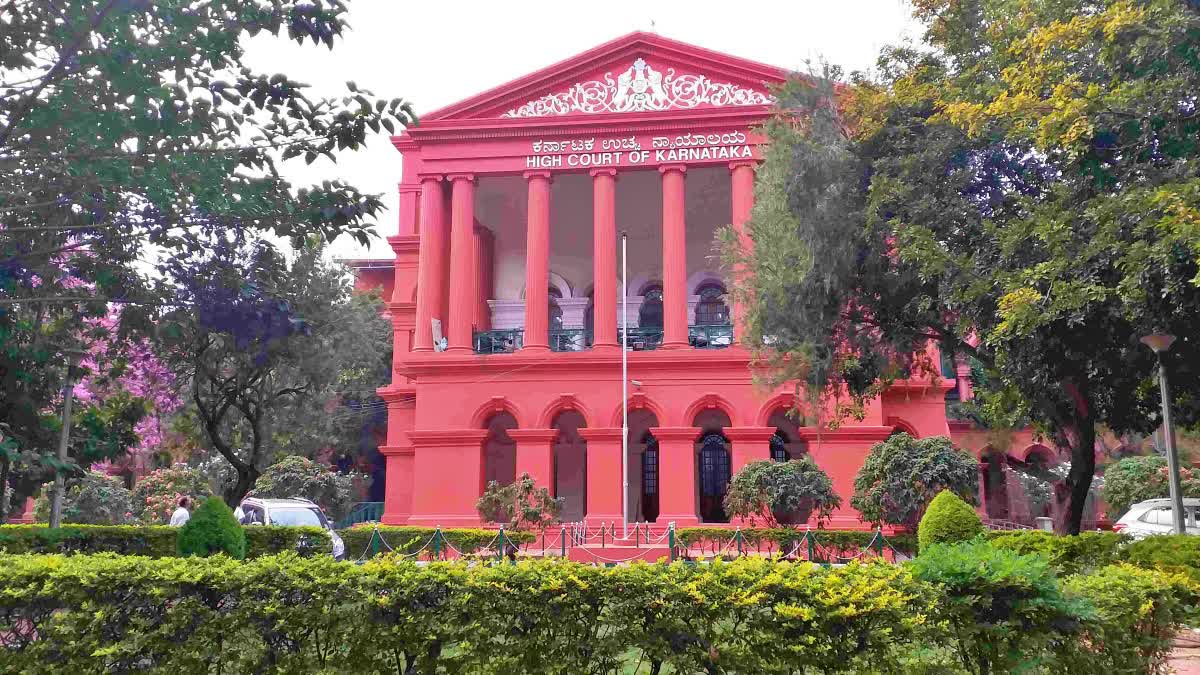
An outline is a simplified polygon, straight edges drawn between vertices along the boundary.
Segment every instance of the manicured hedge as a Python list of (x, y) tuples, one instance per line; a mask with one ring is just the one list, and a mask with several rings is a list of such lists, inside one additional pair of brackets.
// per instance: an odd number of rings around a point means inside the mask
[[(400, 526), (376, 526), (371, 523), (338, 531), (346, 546), (346, 556), (352, 561), (393, 552), (404, 555), (415, 555), (419, 550), (421, 559), (432, 559), (435, 528)], [(498, 541), (498, 530), (462, 528), (441, 529), (440, 551), (446, 557), (452, 556), (457, 552), (472, 554)], [(529, 532), (505, 531), (506, 540), (518, 546), (533, 542), (537, 536)], [(382, 540), (372, 545), (372, 532), (377, 529)], [(557, 538), (558, 533), (555, 529), (552, 539)]]
[(1024, 554), (1040, 554), (1046, 557), (1054, 568), (1061, 574), (1070, 574), (1103, 567), (1122, 560), (1122, 549), (1132, 541), (1128, 536), (1112, 532), (1087, 532), (1074, 536), (1064, 536), (1045, 531), (1026, 530), (1022, 531), (998, 531), (988, 533), (992, 545)]
[[(176, 674), (227, 672), (581, 673), (586, 672), (765, 673), (788, 672), (961, 672), (995, 642), (1006, 649), (990, 657), (998, 668), (1015, 655), (1050, 672), (1145, 672), (1162, 658), (1169, 635), (1181, 619), (1186, 580), (1180, 576), (1116, 565), (1059, 582), (1040, 560), (973, 544), (921, 557), (921, 567), (874, 562), (832, 567), (748, 557), (724, 564), (638, 564), (610, 568), (560, 561), (416, 563), (387, 556), (356, 565), (289, 553), (240, 562), (225, 558), (166, 558), (34, 555), (0, 556), (0, 672), (170, 672)], [(981, 610), (993, 623), (971, 624)], [(1125, 598), (1119, 590), (1131, 584), (1137, 591)], [(1136, 620), (1124, 618), (1136, 601)]]
[[(0, 553), (81, 553), (88, 554), (108, 552), (124, 555), (137, 555), (156, 558), (177, 556), (177, 536), (180, 529), (162, 525), (136, 526), (68, 525), (55, 530), (44, 525), (2, 525), (0, 529)], [(250, 558), (303, 548), (308, 553), (327, 553), (331, 551), (331, 540), (321, 529), (313, 527), (288, 527), (255, 526), (244, 528), (247, 542), (246, 557)]]
[[(793, 528), (748, 528), (740, 530), (744, 551), (761, 553), (788, 552), (800, 545), (797, 555), (805, 556), (807, 548), (804, 539), (806, 530)], [(867, 530), (833, 530), (818, 529), (809, 531), (821, 550), (848, 557), (856, 555), (873, 542), (876, 532)], [(677, 529), (676, 540), (678, 546), (714, 551), (731, 550), (736, 554), (736, 546), (727, 545), (735, 536), (735, 530), (726, 528), (703, 527)], [(909, 534), (884, 535), (885, 545), (905, 555), (913, 555), (916, 551), (916, 536)]]

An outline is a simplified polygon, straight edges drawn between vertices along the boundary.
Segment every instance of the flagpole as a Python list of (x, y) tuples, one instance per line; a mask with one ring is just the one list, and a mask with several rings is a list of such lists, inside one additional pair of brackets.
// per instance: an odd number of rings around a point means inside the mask
[(628, 492), (629, 484), (628, 461), (628, 380), (627, 365), (628, 343), (628, 319), (627, 304), (628, 300), (627, 283), (627, 233), (623, 231), (621, 235), (622, 261), (622, 338), (621, 351), (622, 403), (622, 452), (621, 456), (623, 480), (622, 495), (623, 538), (628, 539)]

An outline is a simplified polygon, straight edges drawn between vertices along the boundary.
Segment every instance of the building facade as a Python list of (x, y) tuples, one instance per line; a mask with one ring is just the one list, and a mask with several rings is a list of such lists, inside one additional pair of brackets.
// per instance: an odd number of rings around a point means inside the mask
[[(917, 436), (954, 434), (983, 455), (980, 484), (988, 483), (987, 438), (946, 418), (946, 393), (970, 397), (966, 366), (948, 366), (947, 377), (901, 381), (869, 404), (864, 418), (832, 430), (801, 426), (787, 413), (797, 404), (791, 390), (764, 391), (753, 382), (749, 352), (740, 344), (739, 307), (731, 303), (713, 245), (717, 229), (730, 224), (744, 240), (764, 138), (755, 131), (771, 112), (770, 88), (786, 78), (783, 70), (644, 33), (634, 33), (426, 116), (392, 141), (403, 157), (398, 234), (389, 238), (395, 260), (354, 262), (362, 285), (381, 285), (395, 334), (394, 380), (379, 393), (387, 402), (385, 524), (476, 526), (475, 503), (489, 481), (509, 482), (526, 472), (565, 501), (564, 520), (619, 523), (624, 493), (629, 520), (685, 525), (728, 522), (720, 504), (730, 476), (750, 460), (809, 456), (828, 473), (845, 501), (832, 526), (863, 527), (849, 501), (854, 476), (871, 446), (900, 429)], [(622, 477), (621, 325), (628, 322), (629, 413), (628, 488)], [(1048, 450), (1024, 436), (1007, 450), (1021, 459)], [(620, 233), (628, 234), (628, 259), (619, 256)]]

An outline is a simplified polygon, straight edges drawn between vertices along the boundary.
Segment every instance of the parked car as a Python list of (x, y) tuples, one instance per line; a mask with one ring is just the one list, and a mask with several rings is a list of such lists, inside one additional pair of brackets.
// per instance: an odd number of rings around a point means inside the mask
[[(1114, 531), (1125, 533), (1137, 538), (1155, 534), (1174, 534), (1174, 516), (1170, 499), (1163, 498), (1143, 501), (1133, 505), (1113, 526)], [(1200, 521), (1198, 517), (1200, 510), (1200, 498), (1186, 498), (1182, 500), (1185, 520), (1185, 533), (1191, 535), (1200, 535)]]
[(318, 505), (309, 500), (300, 498), (284, 499), (248, 498), (241, 503), (242, 517), (240, 522), (244, 525), (309, 526), (323, 528), (332, 538), (332, 551), (335, 559), (342, 560), (345, 556), (345, 544)]

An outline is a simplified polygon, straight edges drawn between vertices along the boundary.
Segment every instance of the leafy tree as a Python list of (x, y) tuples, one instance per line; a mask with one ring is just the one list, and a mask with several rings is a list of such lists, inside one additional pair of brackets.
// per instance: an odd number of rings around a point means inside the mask
[(132, 492), (132, 511), (135, 518), (146, 524), (163, 524), (168, 523), (180, 496), (187, 496), (197, 502), (211, 495), (211, 490), (207, 478), (198, 471), (180, 463), (171, 467), (155, 470), (138, 480)]
[(373, 300), (356, 297), (344, 267), (323, 261), (321, 246), (305, 245), (290, 263), (268, 243), (218, 236), (206, 250), (179, 257), (169, 266), (169, 281), (176, 290), (175, 308), (164, 315), (159, 332), (178, 380), (187, 386), (190, 405), (200, 423), (206, 443), (235, 470), (236, 479), (223, 490), (230, 503), (239, 503), (269, 464), (290, 454), (313, 456), (330, 446), (357, 447), (362, 418), (337, 409), (347, 401), (371, 410), (382, 408), (373, 391), (389, 378), (391, 332)]
[(317, 503), (331, 520), (337, 520), (346, 514), (356, 499), (353, 493), (354, 475), (341, 474), (301, 456), (289, 456), (267, 468), (259, 478), (251, 495), (266, 498), (305, 498)]
[[(1159, 455), (1124, 458), (1106, 468), (1101, 496), (1108, 507), (1108, 515), (1114, 521), (1123, 515), (1133, 504), (1150, 499), (1169, 497), (1169, 480), (1166, 460)], [(1200, 473), (1193, 468), (1181, 467), (1181, 485), (1184, 497), (1200, 497)]]
[(207, 557), (222, 553), (238, 560), (245, 558), (246, 546), (246, 536), (243, 528), (234, 517), (232, 509), (217, 495), (206, 499), (198, 506), (189, 519), (180, 529), (177, 540), (178, 553), (183, 557), (194, 556)]
[(762, 518), (769, 527), (806, 523), (813, 511), (817, 512), (818, 523), (828, 520), (834, 509), (841, 505), (841, 499), (834, 490), (831, 478), (808, 457), (787, 462), (757, 461), (748, 463), (731, 478), (724, 500), (724, 510), (730, 517), (747, 519), (753, 524), (756, 519)]
[(969, 541), (985, 532), (985, 528), (978, 514), (965, 502), (949, 490), (942, 490), (930, 503), (918, 526), (918, 539), (920, 550), (924, 551), (934, 544), (951, 544)]
[(502, 486), (496, 481), (490, 481), (481, 497), (477, 500), (476, 508), (481, 517), (487, 522), (504, 524), (510, 529), (541, 529), (557, 521), (564, 502), (563, 498), (554, 498), (545, 487), (538, 488), (533, 478), (528, 473), (524, 473), (509, 485)]
[(954, 447), (948, 437), (932, 437), (916, 439), (905, 433), (897, 433), (885, 441), (874, 445), (855, 478), (851, 505), (861, 512), (863, 520), (878, 524), (904, 525), (910, 529), (916, 528), (929, 503), (942, 491), (949, 491), (971, 504), (978, 504), (978, 462), (970, 453)]
[(344, 31), (347, 8), (342, 1), (212, 2), (195, 3), (95, 0), (64, 0), (60, 2), (19, 2), (0, 5), (0, 162), (5, 177), (0, 190), (0, 423), (4, 441), (0, 475), (23, 495), (53, 473), (55, 428), (48, 414), (63, 389), (67, 352), (89, 342), (90, 321), (107, 317), (113, 304), (123, 306), (116, 336), (148, 329), (148, 319), (164, 299), (140, 271), (139, 257), (153, 249), (165, 259), (201, 248), (211, 233), (268, 234), (294, 241), (313, 236), (328, 242), (344, 232), (365, 243), (382, 201), (340, 181), (299, 188), (280, 177), (280, 163), (303, 157), (306, 162), (361, 148), (369, 134), (414, 122), (409, 106), (398, 99), (384, 101), (348, 83), (344, 97), (312, 99), (305, 85), (283, 74), (259, 73), (245, 64), (242, 37), (264, 33), (333, 48)]
[[(99, 472), (89, 471), (68, 481), (63, 501), (62, 521), (66, 523), (115, 525), (127, 524), (132, 521), (131, 494), (119, 478)], [(49, 521), (52, 484), (46, 484), (34, 505), (35, 518), (40, 522)]]
[[(1175, 378), (1175, 410), (1185, 425), (1200, 416), (1200, 347), (1192, 337), (1200, 330), (1200, 238), (1193, 224), (1200, 213), (1200, 125), (1194, 94), (1200, 87), (1197, 51), (1200, 13), (1174, 0), (1129, 1), (1040, 0), (1015, 4), (1006, 0), (924, 0), (915, 6), (927, 29), (920, 47), (887, 49), (873, 78), (860, 77), (839, 95), (829, 84), (797, 80), (780, 94), (791, 124), (775, 124), (767, 130), (793, 148), (791, 173), (763, 189), (783, 190), (796, 225), (790, 233), (755, 211), (751, 232), (770, 244), (750, 266), (766, 280), (749, 282), (748, 298), (783, 281), (787, 291), (770, 293), (750, 312), (751, 336), (770, 336), (769, 346), (813, 392), (848, 392), (857, 409), (903, 372), (925, 372), (930, 340), (947, 353), (973, 357), (987, 373), (976, 408), (992, 426), (1020, 426), (1028, 419), (1070, 455), (1064, 530), (1077, 533), (1094, 470), (1098, 424), (1119, 434), (1158, 426), (1153, 355), (1137, 338), (1156, 329), (1181, 336), (1167, 359)], [(813, 264), (801, 275), (769, 266), (776, 238), (798, 239)]]

